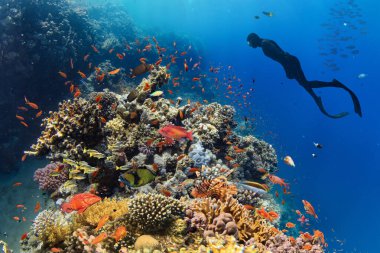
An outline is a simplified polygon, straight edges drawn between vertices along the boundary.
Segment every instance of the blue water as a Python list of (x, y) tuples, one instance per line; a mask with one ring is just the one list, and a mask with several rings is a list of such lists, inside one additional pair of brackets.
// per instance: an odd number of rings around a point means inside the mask
[[(302, 210), (302, 199), (308, 200), (316, 206), (320, 218), (315, 227), (324, 231), (330, 245), (328, 251), (342, 250), (344, 252), (380, 252), (380, 218), (379, 184), (380, 152), (380, 120), (378, 116), (380, 108), (378, 76), (380, 53), (378, 46), (380, 42), (378, 12), (380, 3), (373, 1), (354, 1), (359, 7), (366, 23), (367, 34), (355, 37), (354, 43), (361, 53), (347, 58), (334, 57), (341, 70), (335, 72), (331, 71), (324, 65), (318, 49), (318, 39), (322, 38), (327, 31), (320, 25), (329, 19), (329, 11), (338, 1), (317, 0), (303, 1), (296, 0), (280, 1), (200, 1), (156, 1), (140, 0), (126, 3), (132, 16), (138, 25), (162, 31), (186, 35), (200, 41), (204, 47), (204, 57), (211, 63), (220, 63), (233, 66), (237, 74), (246, 84), (251, 85), (252, 77), (256, 79), (253, 103), (253, 110), (260, 121), (260, 129), (269, 132), (265, 138), (274, 145), (280, 158), (288, 154), (292, 155), (296, 163), (296, 168), (289, 168), (281, 164), (279, 175), (291, 182), (291, 190), (294, 195), (294, 200), (290, 200), (295, 208)], [(347, 117), (337, 120), (330, 119), (321, 114), (309, 95), (293, 80), (287, 80), (281, 65), (265, 57), (260, 49), (252, 49), (246, 45), (246, 36), (251, 32), (255, 32), (264, 38), (273, 39), (286, 51), (298, 57), (308, 79), (329, 81), (335, 78), (350, 87), (359, 97), (363, 110), (363, 119), (354, 114), (350, 98), (346, 93), (332, 89), (324, 89), (319, 92), (323, 97), (327, 110), (336, 113), (347, 110), (352, 113)], [(312, 142), (318, 142), (324, 145), (323, 149), (317, 151)], [(273, 17), (262, 16), (261, 11), (270, 11), (274, 13)], [(361, 73), (366, 73), (367, 77), (363, 79), (356, 77)], [(311, 153), (316, 153), (318, 157), (312, 158)], [(254, 15), (260, 15), (260, 19), (255, 20)]]
[[(297, 167), (291, 168), (280, 162), (280, 170), (278, 174), (291, 184), (291, 196), (285, 198), (287, 206), (291, 209), (303, 210), (301, 199), (309, 200), (316, 208), (319, 220), (313, 223), (313, 228), (323, 231), (329, 245), (327, 252), (380, 252), (380, 218), (379, 184), (380, 152), (380, 120), (378, 116), (380, 108), (378, 76), (380, 53), (378, 46), (380, 42), (378, 13), (380, 2), (358, 0), (354, 2), (360, 7), (367, 34), (354, 34), (353, 44), (360, 50), (359, 54), (343, 58), (338, 55), (331, 56), (339, 67), (340, 71), (331, 71), (324, 63), (325, 58), (320, 55), (320, 39), (326, 37), (327, 29), (320, 24), (328, 22), (331, 17), (329, 11), (340, 2), (344, 8), (348, 6), (348, 1), (324, 0), (268, 0), (264, 1), (232, 0), (134, 0), (124, 1), (108, 1), (110, 2), (125, 5), (135, 24), (147, 34), (154, 35), (165, 33), (171, 33), (185, 37), (201, 46), (202, 58), (202, 67), (207, 70), (210, 65), (232, 66), (234, 73), (241, 79), (246, 91), (250, 88), (254, 88), (249, 107), (257, 123), (254, 134), (261, 136), (275, 147), (280, 160), (287, 155), (292, 155)], [(328, 118), (321, 113), (311, 98), (295, 80), (288, 80), (281, 66), (263, 55), (262, 50), (248, 47), (246, 37), (253, 31), (262, 37), (274, 40), (285, 50), (299, 58), (306, 76), (310, 80), (318, 80), (329, 81), (336, 78), (353, 90), (358, 96), (362, 106), (363, 114), (362, 119), (353, 113), (353, 108), (350, 97), (346, 93), (332, 89), (319, 90), (328, 111), (334, 113), (349, 110), (350, 116), (336, 120)], [(38, 165), (31, 164), (27, 174), (21, 170), (18, 176), (31, 185), (31, 170)], [(10, 202), (12, 206), (20, 200), (8, 192), (3, 201), (13, 198)], [(19, 237), (29, 224), (21, 228), (22, 224), (12, 236)], [(247, 114), (247, 108), (236, 107), (239, 117)], [(273, 18), (262, 15), (263, 10), (273, 12)], [(312, 142), (317, 142), (323, 144), (323, 149), (316, 149)], [(76, 1), (85, 6), (94, 1)], [(226, 104), (232, 103), (223, 96), (219, 98)], [(343, 23), (333, 24), (344, 31)], [(366, 73), (366, 77), (362, 79), (357, 78), (360, 73)], [(13, 175), (6, 185), (17, 180)], [(312, 158), (314, 152), (318, 157)]]

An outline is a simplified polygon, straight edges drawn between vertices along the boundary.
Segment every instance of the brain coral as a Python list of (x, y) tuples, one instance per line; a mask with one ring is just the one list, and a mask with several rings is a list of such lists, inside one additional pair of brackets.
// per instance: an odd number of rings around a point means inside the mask
[(130, 201), (129, 210), (129, 218), (131, 223), (139, 229), (145, 232), (156, 232), (162, 230), (175, 220), (175, 217), (184, 214), (185, 207), (180, 201), (170, 197), (166, 197), (162, 195), (149, 193), (151, 194), (140, 194), (135, 197)]

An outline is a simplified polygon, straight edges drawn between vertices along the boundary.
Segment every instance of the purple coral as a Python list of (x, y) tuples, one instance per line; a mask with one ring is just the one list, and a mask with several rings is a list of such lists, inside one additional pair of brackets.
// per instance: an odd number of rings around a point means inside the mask
[[(318, 243), (314, 243), (310, 240), (303, 239), (301, 236), (295, 239), (294, 243), (290, 242), (289, 237), (284, 234), (280, 233), (271, 237), (265, 244), (265, 245), (260, 244), (258, 248), (264, 248), (269, 251), (272, 252), (296, 253), (323, 253), (324, 251), (323, 247)], [(308, 244), (310, 244), (311, 248), (310, 250), (306, 250), (304, 247)]]
[(142, 153), (149, 156), (149, 155), (153, 155), (154, 154), (154, 150), (146, 145), (142, 145), (138, 147), (138, 149), (140, 152), (141, 153)]
[(58, 175), (53, 177), (52, 173), (56, 173), (55, 171), (57, 167), (65, 166), (63, 164), (59, 163), (51, 163), (42, 168), (37, 169), (34, 174), (34, 181), (38, 182), (40, 190), (46, 190), (44, 191), (52, 192), (56, 191), (64, 182), (68, 180), (68, 172), (66, 168), (61, 169)]

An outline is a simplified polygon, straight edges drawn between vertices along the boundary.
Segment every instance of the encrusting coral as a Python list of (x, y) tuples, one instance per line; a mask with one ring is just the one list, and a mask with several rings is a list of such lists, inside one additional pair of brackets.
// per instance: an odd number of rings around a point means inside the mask
[(77, 214), (75, 217), (75, 221), (80, 224), (87, 226), (95, 226), (99, 223), (100, 219), (106, 215), (109, 215), (109, 220), (115, 220), (120, 217), (127, 214), (128, 210), (129, 201), (130, 200), (126, 199), (104, 198), (104, 199), (87, 208), (82, 214)]
[(275, 234), (275, 230), (270, 229), (274, 226), (269, 225), (265, 220), (258, 216), (252, 216), (249, 211), (243, 206), (235, 199), (231, 195), (224, 200), (224, 201), (208, 198), (199, 199), (195, 200), (193, 204), (188, 208), (186, 213), (189, 218), (193, 217), (195, 213), (203, 213), (204, 217), (206, 217), (207, 224), (206, 229), (207, 231), (207, 226), (211, 225), (218, 216), (224, 213), (228, 213), (228, 216), (233, 218), (234, 223), (235, 222), (238, 229), (238, 239), (242, 241), (246, 241), (251, 238), (255, 238), (255, 242), (265, 242), (271, 235)]

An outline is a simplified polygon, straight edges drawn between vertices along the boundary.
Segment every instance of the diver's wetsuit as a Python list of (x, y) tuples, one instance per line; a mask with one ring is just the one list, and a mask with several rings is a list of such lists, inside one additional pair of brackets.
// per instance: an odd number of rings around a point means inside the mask
[(261, 47), (265, 55), (270, 58), (280, 63), (283, 67), (285, 71), (288, 78), (297, 80), (300, 85), (310, 94), (318, 106), (321, 112), (327, 116), (333, 118), (340, 118), (349, 114), (344, 112), (334, 115), (327, 113), (322, 103), (321, 97), (317, 96), (313, 90), (314, 88), (318, 88), (331, 87), (341, 88), (347, 91), (350, 95), (354, 104), (354, 108), (356, 113), (361, 117), (362, 115), (360, 104), (358, 99), (356, 95), (348, 88), (337, 80), (335, 78), (332, 82), (314, 81), (308, 81), (305, 76), (301, 67), (299, 60), (294, 56), (282, 50), (275, 41), (260, 38), (255, 34), (251, 33), (247, 39), (249, 45), (254, 48)]

